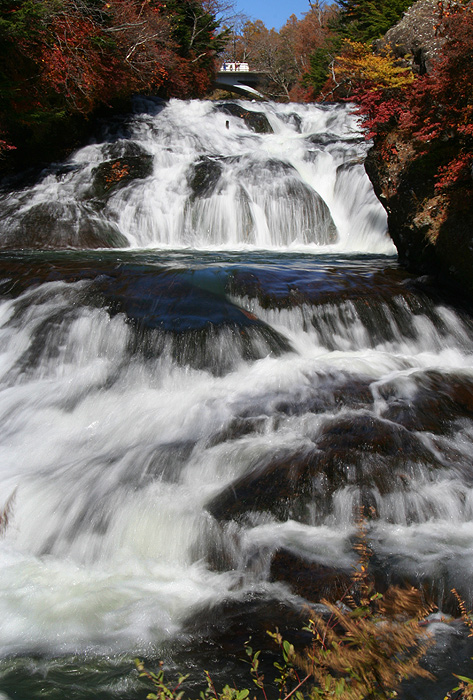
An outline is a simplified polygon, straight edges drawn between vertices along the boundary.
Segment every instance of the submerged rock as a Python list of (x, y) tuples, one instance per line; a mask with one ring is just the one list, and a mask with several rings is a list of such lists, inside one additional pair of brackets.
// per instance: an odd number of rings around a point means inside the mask
[(446, 375), (433, 371), (415, 373), (409, 377), (409, 386), (405, 392), (400, 391), (396, 382), (384, 384), (380, 389), (380, 395), (386, 402), (386, 406), (381, 413), (383, 417), (401, 424), (409, 430), (420, 431), (426, 431), (437, 434), (450, 434), (454, 429), (460, 418), (473, 418), (473, 381), (469, 377), (454, 373)]
[(0, 244), (1, 248), (55, 249), (78, 248), (116, 248), (128, 246), (128, 241), (113, 222), (101, 219), (88, 207), (70, 203), (54, 202), (44, 202), (32, 206), (23, 214), (19, 218), (17, 225), (12, 229), (6, 231), (2, 237)]
[(318, 603), (323, 599), (333, 602), (341, 599), (351, 588), (352, 582), (349, 572), (309, 560), (291, 550), (283, 548), (277, 550), (272, 559), (270, 567), (270, 581), (281, 581), (289, 584), (292, 592), (304, 598), (308, 601)]
[(198, 635), (200, 657), (206, 654), (215, 655), (215, 646), (224, 652), (225, 658), (230, 657), (243, 658), (245, 646), (251, 638), (251, 644), (255, 650), (263, 650), (274, 653), (274, 658), (269, 660), (267, 671), (271, 672), (273, 660), (280, 659), (280, 652), (267, 632), (275, 630), (276, 625), (287, 639), (294, 643), (298, 642), (304, 646), (310, 642), (312, 636), (303, 629), (308, 617), (307, 610), (303, 610), (287, 602), (276, 599), (269, 599), (260, 593), (252, 593), (239, 600), (232, 599), (223, 601), (213, 606), (207, 606), (194, 613), (184, 624), (186, 637)]
[(215, 376), (221, 376), (233, 370), (243, 361), (254, 361), (269, 356), (276, 357), (292, 350), (289, 342), (279, 333), (263, 323), (246, 326), (241, 326), (235, 323), (229, 323), (216, 326), (211, 323), (203, 323), (201, 329), (184, 329), (180, 331), (167, 332), (145, 327), (131, 319), (133, 332), (130, 336), (129, 349), (132, 354), (138, 353), (147, 358), (170, 357), (177, 363), (201, 370), (206, 370)]
[(303, 522), (322, 522), (333, 510), (335, 493), (347, 488), (358, 494), (352, 503), (367, 506), (376, 517), (376, 499), (394, 492), (407, 492), (421, 472), (426, 477), (432, 469), (441, 465), (418, 437), (401, 426), (380, 419), (369, 413), (345, 414), (325, 421), (312, 442), (298, 448), (281, 448), (258, 457), (245, 474), (234, 482), (207, 505), (208, 511), (218, 520), (238, 520), (252, 512), (268, 512), (280, 520), (291, 518)]

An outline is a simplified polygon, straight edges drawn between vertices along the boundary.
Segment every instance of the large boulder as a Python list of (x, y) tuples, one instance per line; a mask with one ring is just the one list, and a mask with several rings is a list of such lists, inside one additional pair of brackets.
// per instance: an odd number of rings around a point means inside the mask
[[(454, 139), (440, 140), (431, 143), (427, 152), (421, 155), (416, 152), (415, 145), (396, 129), (393, 129), (382, 142), (377, 144), (371, 149), (365, 162), (365, 168), (372, 183), (376, 194), (387, 211), (389, 232), (398, 251), (400, 262), (411, 272), (432, 274), (440, 285), (458, 292), (467, 303), (473, 302), (473, 206), (473, 175), (447, 191), (439, 193), (435, 188), (435, 175), (450, 163), (457, 153), (458, 147)], [(391, 153), (387, 159), (386, 152)]]
[(246, 109), (235, 103), (223, 103), (216, 105), (215, 109), (228, 115), (237, 117), (243, 120), (250, 130), (260, 134), (269, 134), (274, 132), (265, 114)]
[(115, 157), (101, 163), (92, 170), (93, 179), (91, 187), (91, 197), (100, 199), (106, 197), (136, 179), (144, 179), (153, 173), (153, 156), (137, 145), (132, 143), (128, 148), (121, 148), (119, 143), (107, 145), (105, 153)]
[(445, 39), (438, 33), (436, 28), (440, 20), (439, 3), (435, 0), (417, 0), (407, 11), (399, 22), (387, 32), (385, 36), (376, 42), (376, 49), (381, 52), (390, 47), (396, 57), (407, 61), (415, 72), (422, 74), (430, 71), (434, 62), (438, 57)]

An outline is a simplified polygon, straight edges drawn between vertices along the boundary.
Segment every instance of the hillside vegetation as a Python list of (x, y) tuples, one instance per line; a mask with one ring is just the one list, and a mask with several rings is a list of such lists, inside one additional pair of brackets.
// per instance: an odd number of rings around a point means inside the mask
[(44, 157), (56, 155), (58, 141), (70, 146), (71, 136), (97, 108), (113, 105), (135, 93), (182, 97), (202, 97), (209, 89), (216, 66), (215, 59), (223, 38), (215, 34), (218, 24), (214, 15), (206, 10), (201, 0), (31, 0), (0, 0), (0, 154), (17, 149), (27, 159), (30, 149), (44, 151)]

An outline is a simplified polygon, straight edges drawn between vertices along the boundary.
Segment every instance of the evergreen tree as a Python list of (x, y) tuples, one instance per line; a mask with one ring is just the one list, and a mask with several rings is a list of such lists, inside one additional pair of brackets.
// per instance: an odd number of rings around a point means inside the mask
[(342, 39), (348, 39), (355, 42), (370, 43), (382, 36), (395, 24), (400, 20), (404, 12), (413, 4), (411, 0), (338, 0), (339, 11), (331, 24), (332, 36), (328, 38), (324, 47), (319, 49), (313, 53), (310, 59), (310, 69), (305, 77), (305, 84), (311, 87), (315, 96), (320, 93), (330, 74), (330, 68), (341, 47)]
[(337, 29), (343, 38), (364, 42), (370, 42), (384, 35), (396, 22), (400, 20), (404, 12), (413, 4), (411, 0), (379, 0), (375, 2), (371, 0), (338, 0), (340, 11), (337, 21)]

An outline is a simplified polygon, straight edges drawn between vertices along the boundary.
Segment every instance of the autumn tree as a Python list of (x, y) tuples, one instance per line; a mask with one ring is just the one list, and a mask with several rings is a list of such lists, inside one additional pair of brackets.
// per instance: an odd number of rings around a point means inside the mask
[(325, 42), (314, 51), (310, 58), (310, 66), (305, 80), (306, 84), (312, 88), (313, 95), (316, 96), (321, 92), (330, 76), (333, 77), (333, 65), (342, 50), (342, 40), (347, 40), (361, 44), (370, 43), (381, 36), (402, 17), (403, 13), (413, 4), (413, 0), (348, 0), (337, 0), (338, 12), (331, 17), (330, 24), (331, 31), (327, 36)]
[(439, 29), (446, 37), (441, 55), (430, 74), (415, 76), (396, 62), (391, 55), (376, 56), (368, 45), (345, 40), (343, 51), (334, 63), (331, 94), (349, 98), (357, 102), (368, 134), (376, 140), (377, 147), (386, 159), (396, 156), (397, 144), (408, 144), (413, 153), (412, 158), (421, 158), (428, 153), (436, 155), (434, 177), (435, 191), (440, 194), (462, 183), (468, 188), (472, 189), (471, 176), (473, 161), (473, 94), (471, 88), (473, 81), (473, 3), (463, 5), (457, 4), (444, 13), (442, 25)]
[(291, 99), (300, 99), (311, 98), (312, 94), (307, 92), (307, 82), (306, 77), (311, 67), (311, 58), (316, 52), (321, 50), (328, 44), (331, 34), (331, 23), (336, 13), (334, 5), (322, 5), (317, 1), (310, 4), (310, 12), (304, 13), (303, 18), (299, 21), (293, 14), (281, 29), (280, 34), (288, 45), (293, 56), (293, 81), (290, 93)]
[(464, 180), (471, 184), (471, 170), (473, 162), (473, 6), (470, 2), (466, 6), (457, 5), (455, 9), (446, 15), (444, 23), (446, 38), (441, 57), (430, 74), (416, 80), (408, 94), (408, 101), (399, 112), (399, 127), (410, 132), (419, 143), (429, 144), (433, 142), (448, 144), (448, 161), (439, 169), (436, 188), (440, 191)]
[(14, 145), (42, 140), (52, 127), (68, 123), (75, 117), (85, 118), (98, 106), (111, 104), (136, 92), (184, 97), (201, 96), (209, 89), (216, 66), (216, 56), (224, 41), (216, 33), (218, 23), (214, 17), (199, 0), (39, 0), (0, 0), (0, 133), (4, 151), (7, 144)]
[(364, 93), (378, 93), (385, 100), (387, 95), (399, 94), (414, 82), (414, 75), (410, 69), (400, 65), (392, 53), (388, 51), (381, 54), (374, 53), (370, 45), (346, 39), (342, 41), (340, 55), (335, 58), (332, 67), (332, 75), (327, 84), (327, 96), (339, 98), (355, 98)]
[(315, 1), (310, 4), (310, 9), (300, 20), (293, 14), (279, 32), (274, 29), (268, 29), (260, 19), (254, 22), (248, 21), (234, 33), (227, 45), (224, 59), (248, 62), (251, 68), (266, 74), (267, 84), (264, 90), (270, 98), (280, 100), (298, 100), (306, 98), (307, 88), (303, 80), (310, 66), (310, 57), (319, 46), (323, 45), (329, 31), (329, 20), (334, 14), (333, 7)]

